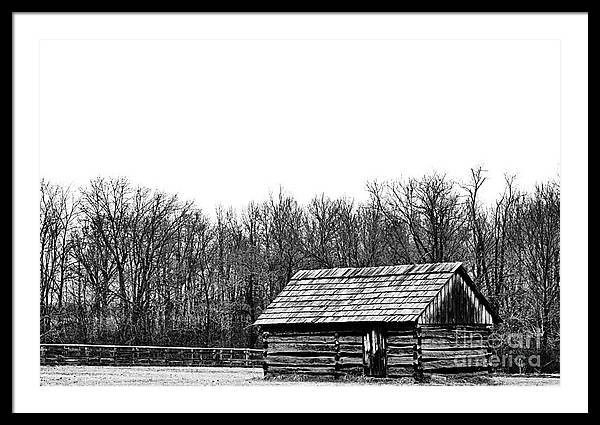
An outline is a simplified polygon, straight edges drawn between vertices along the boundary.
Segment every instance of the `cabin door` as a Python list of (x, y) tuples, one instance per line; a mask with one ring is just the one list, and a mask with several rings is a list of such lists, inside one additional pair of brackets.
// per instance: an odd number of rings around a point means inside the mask
[(363, 363), (365, 370), (365, 376), (386, 377), (386, 340), (383, 330), (378, 327), (367, 332), (363, 337)]

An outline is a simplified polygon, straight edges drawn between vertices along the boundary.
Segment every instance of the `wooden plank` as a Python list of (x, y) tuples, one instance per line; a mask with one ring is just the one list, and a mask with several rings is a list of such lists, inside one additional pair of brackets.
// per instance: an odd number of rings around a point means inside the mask
[(461, 344), (461, 340), (456, 337), (458, 336), (427, 335), (423, 335), (422, 340), (423, 346), (430, 345), (456, 345)]
[(399, 346), (410, 345), (414, 344), (415, 341), (414, 337), (400, 337), (392, 336), (387, 338), (387, 342), (388, 346)]
[(339, 363), (340, 367), (345, 366), (358, 366), (362, 367), (364, 366), (363, 359), (361, 358), (354, 358), (342, 357), (344, 358), (340, 358)]
[(399, 351), (411, 350), (414, 345), (415, 341), (412, 341), (414, 342), (404, 344), (400, 344), (388, 345), (388, 350), (390, 350), (390, 352)]
[(388, 376), (397, 375), (402, 375), (413, 376), (414, 372), (413, 366), (412, 364), (408, 365), (403, 365), (397, 364), (399, 365), (392, 365), (388, 366), (388, 368), (387, 372)]
[(340, 335), (338, 339), (339, 343), (342, 345), (346, 344), (347, 345), (353, 345), (355, 344), (362, 345), (362, 335)]
[(388, 373), (387, 377), (390, 378), (405, 378), (414, 377), (413, 373), (411, 372), (405, 372), (401, 371), (403, 372), (398, 372)]
[(339, 354), (340, 358), (357, 358), (361, 359), (363, 358), (363, 354), (362, 351), (358, 352), (352, 352), (340, 351)]
[(481, 375), (488, 375), (489, 373), (487, 367), (479, 366), (472, 366), (462, 367), (448, 367), (434, 368), (430, 368), (426, 370), (427, 375), (438, 374), (458, 374)]
[(473, 358), (468, 358), (462, 357), (458, 358), (438, 359), (423, 359), (423, 369), (427, 370), (435, 368), (452, 367), (488, 367), (488, 360), (486, 356), (481, 357)]
[(334, 357), (306, 357), (284, 356), (272, 356), (270, 354), (267, 360), (269, 367), (273, 364), (284, 364), (307, 365), (313, 365), (317, 366), (322, 365), (334, 365), (335, 363)]
[(329, 341), (333, 341), (334, 335), (334, 331), (300, 331), (296, 332), (290, 331), (273, 331), (269, 333), (269, 338), (275, 337), (279, 337), (283, 338), (290, 337), (296, 338), (297, 337), (324, 337)]
[(409, 351), (411, 352), (407, 352), (399, 354), (389, 354), (387, 355), (388, 359), (412, 359), (413, 357), (414, 350)]
[(484, 338), (489, 335), (490, 331), (485, 329), (479, 329), (477, 330), (465, 329), (443, 330), (428, 330), (423, 332), (423, 337), (433, 337), (437, 336), (442, 337), (451, 337), (456, 338), (457, 336), (461, 338), (473, 338), (477, 337), (480, 338)]
[(360, 345), (356, 345), (340, 344), (339, 349), (341, 351), (345, 352), (358, 353), (362, 353), (363, 349), (362, 344)]
[(408, 345), (398, 346), (388, 346), (387, 348), (387, 352), (388, 356), (392, 355), (408, 355), (408, 354), (412, 355), (413, 349), (413, 345), (415, 344), (409, 344), (411, 345), (406, 344)]
[(269, 365), (269, 373), (274, 374), (303, 374), (326, 375), (335, 375), (335, 366), (321, 367), (317, 367), (313, 366), (309, 367), (301, 367), (286, 365)]
[(314, 352), (318, 351), (329, 352), (333, 351), (335, 345), (331, 344), (323, 344), (319, 343), (315, 344), (299, 343), (281, 343), (270, 341), (268, 346), (269, 352), (298, 352), (309, 351)]
[(362, 365), (346, 364), (340, 364), (338, 373), (343, 376), (363, 376), (364, 374), (364, 366)]
[(395, 367), (405, 367), (413, 371), (414, 365), (413, 358), (411, 357), (412, 358), (402, 359), (388, 359), (388, 362), (387, 367), (389, 371)]
[(387, 331), (387, 335), (388, 339), (391, 337), (407, 337), (412, 338), (413, 336), (413, 331), (412, 329), (408, 329), (406, 330), (389, 330)]
[(329, 357), (333, 358), (336, 354), (335, 351), (271, 351), (269, 348), (268, 357), (286, 356), (309, 357)]
[(315, 344), (328, 344), (333, 345), (333, 337), (327, 336), (308, 336), (298, 335), (288, 336), (274, 335), (269, 337), (269, 343), (277, 343), (288, 344), (292, 343)]
[(423, 355), (423, 361), (429, 361), (429, 359), (438, 359), (455, 358), (459, 358), (463, 357), (466, 358), (470, 358), (474, 356), (487, 356), (487, 350), (480, 350), (445, 350), (425, 351)]
[(423, 352), (431, 352), (431, 353), (447, 351), (451, 352), (454, 351), (485, 351), (489, 348), (485, 346), (472, 346), (456, 345), (458, 346), (450, 345), (438, 345), (426, 346), (424, 345), (422, 349)]
[(470, 331), (481, 330), (489, 330), (490, 326), (485, 324), (454, 324), (456, 325), (448, 324), (443, 324), (437, 323), (435, 324), (423, 324), (421, 325), (423, 332), (434, 331), (452, 331), (457, 329), (462, 330)]
[(475, 332), (468, 332), (464, 333), (460, 332), (455, 333), (430, 333), (422, 335), (422, 339), (425, 341), (435, 341), (437, 340), (452, 341), (460, 343), (471, 343), (476, 341), (482, 344), (486, 342), (489, 335)]

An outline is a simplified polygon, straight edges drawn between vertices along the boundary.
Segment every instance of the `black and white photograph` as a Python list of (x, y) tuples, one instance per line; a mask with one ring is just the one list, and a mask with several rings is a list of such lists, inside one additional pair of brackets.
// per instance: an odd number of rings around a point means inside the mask
[(13, 22), (13, 411), (317, 412), (587, 411), (587, 14), (237, 13), (14, 13)]

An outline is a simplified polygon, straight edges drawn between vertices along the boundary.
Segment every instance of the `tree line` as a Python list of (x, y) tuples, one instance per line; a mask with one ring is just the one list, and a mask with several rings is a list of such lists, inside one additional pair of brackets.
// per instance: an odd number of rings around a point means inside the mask
[(519, 189), (514, 177), (506, 176), (503, 190), (493, 202), (483, 202), (480, 195), (487, 179), (484, 169), (472, 169), (465, 181), (455, 181), (438, 172), (415, 178), (367, 183), (367, 201), (329, 197), (322, 193), (303, 205), (283, 189), (262, 202), (251, 202), (242, 210), (218, 207), (211, 218), (192, 203), (175, 195), (132, 184), (125, 178), (97, 178), (77, 190), (42, 180), (40, 208), (40, 330), (41, 342), (253, 347), (259, 345), (257, 330), (251, 325), (298, 269), (375, 266), (429, 262), (463, 261), (478, 287), (504, 320), (499, 331), (507, 335), (514, 333), (538, 336), (539, 346), (523, 348), (504, 345), (503, 350), (539, 353), (542, 371), (559, 370), (559, 225), (560, 191), (558, 181), (551, 179), (527, 191)]

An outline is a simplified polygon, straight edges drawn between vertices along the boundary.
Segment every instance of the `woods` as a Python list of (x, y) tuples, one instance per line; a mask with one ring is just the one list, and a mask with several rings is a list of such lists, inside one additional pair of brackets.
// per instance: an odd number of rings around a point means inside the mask
[[(242, 211), (219, 207), (210, 215), (175, 195), (133, 185), (126, 178), (95, 179), (83, 188), (67, 188), (42, 180), (40, 202), (40, 331), (42, 343), (73, 343), (215, 347), (260, 347), (256, 328), (250, 326), (298, 269), (356, 267), (463, 260), (476, 284), (504, 320), (498, 335), (530, 335), (540, 343), (520, 347), (505, 341), (496, 351), (540, 354), (540, 370), (547, 372), (559, 370), (559, 324), (560, 252), (559, 241), (560, 191), (558, 181), (550, 180), (528, 191), (519, 189), (516, 179), (507, 175), (502, 193), (492, 203), (483, 201), (480, 194), (488, 179), (482, 169), (471, 169), (463, 181), (455, 181), (442, 174), (366, 184), (367, 201), (361, 203), (345, 198), (333, 199), (321, 193), (304, 205), (282, 190), (261, 202), (251, 202)], [(520, 370), (518, 365), (503, 365), (506, 371)]]

